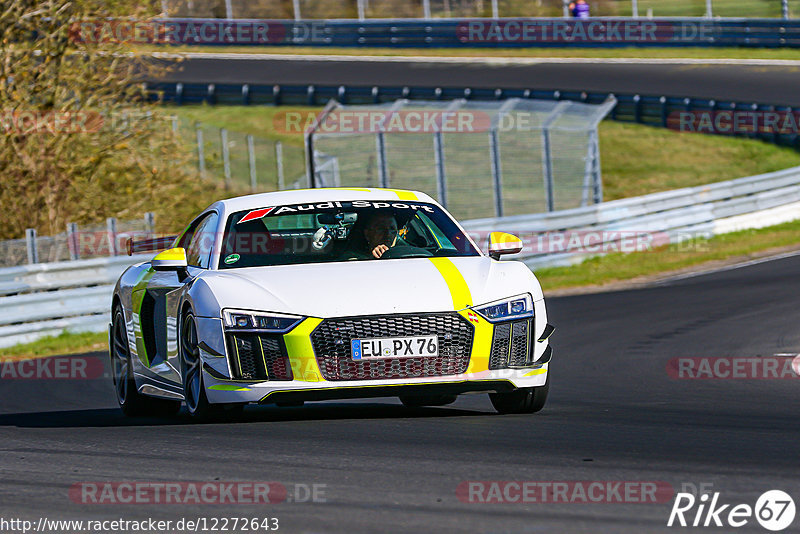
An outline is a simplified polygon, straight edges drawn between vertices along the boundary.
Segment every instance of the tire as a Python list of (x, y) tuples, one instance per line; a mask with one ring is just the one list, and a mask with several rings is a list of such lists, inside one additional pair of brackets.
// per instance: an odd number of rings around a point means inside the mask
[(125, 415), (130, 417), (145, 416), (168, 416), (176, 414), (180, 408), (181, 402), (162, 399), (157, 399), (140, 394), (137, 389), (133, 374), (130, 351), (128, 342), (126, 325), (123, 312), (119, 306), (114, 309), (114, 317), (112, 325), (111, 358), (112, 375), (119, 406)]
[(182, 381), (186, 405), (190, 416), (199, 421), (205, 421), (215, 419), (221, 416), (224, 410), (221, 405), (213, 405), (208, 402), (203, 379), (202, 366), (198, 345), (197, 330), (193, 314), (187, 313), (183, 318), (180, 330), (180, 341), (179, 345)]
[(451, 404), (456, 401), (458, 395), (422, 395), (418, 396), (400, 396), (399, 399), (404, 406), (411, 408), (428, 407), (443, 406)]
[(546, 381), (543, 386), (524, 388), (519, 388), (513, 391), (505, 393), (490, 393), (489, 398), (496, 411), (501, 414), (528, 414), (537, 412), (543, 409), (546, 402), (549, 390), (549, 382), (550, 374), (548, 370)]

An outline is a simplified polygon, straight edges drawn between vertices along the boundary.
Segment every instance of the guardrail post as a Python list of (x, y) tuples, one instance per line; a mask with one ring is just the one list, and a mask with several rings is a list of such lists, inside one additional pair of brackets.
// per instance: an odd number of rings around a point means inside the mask
[(246, 138), (247, 142), (248, 158), (250, 175), (251, 189), (253, 192), (256, 191), (257, 186), (256, 163), (254, 145), (254, 139), (252, 135), (247, 135)]
[(494, 19), (498, 19), (499, 17), (498, 0), (493, 0), (491, 1), (492, 13), (492, 18)]
[(155, 233), (155, 214), (152, 212), (147, 212), (144, 214), (145, 230), (149, 237), (153, 237)]
[(198, 161), (198, 167), (201, 178), (205, 178), (206, 170), (204, 151), (204, 143), (202, 126), (199, 122), (195, 124), (196, 132), (197, 145)]
[(230, 20), (234, 18), (233, 13), (232, 0), (225, 0), (226, 12), (226, 18)]
[(550, 133), (549, 128), (545, 127), (542, 130), (542, 158), (544, 181), (546, 197), (547, 211), (554, 211), (554, 187), (553, 180), (552, 157), (550, 142)]
[(283, 190), (285, 186), (284, 179), (283, 153), (281, 141), (276, 141), (275, 144), (276, 166), (278, 182), (278, 189), (279, 191)]
[(639, 16), (638, 11), (638, 1), (636, 0), (632, 0), (632, 17), (636, 18), (637, 17)]
[(226, 188), (229, 188), (231, 184), (231, 177), (230, 158), (228, 142), (228, 132), (226, 128), (222, 128), (220, 131), (220, 135), (222, 147), (223, 165), (224, 174), (225, 180), (225, 184)]
[(641, 123), (642, 121), (641, 97), (638, 94), (633, 96), (634, 104), (634, 121), (637, 123)]
[(431, 19), (431, 17), (430, 0), (423, 0), (423, 18), (427, 20)]
[(437, 187), (438, 201), (443, 207), (447, 208), (446, 174), (443, 141), (442, 133), (438, 131), (433, 134), (435, 163), (437, 183)]
[(298, 0), (293, 0), (293, 7), (294, 19), (297, 21), (301, 20), (300, 1)]
[(250, 88), (249, 84), (243, 84), (242, 87), (242, 101), (243, 105), (249, 105), (250, 103)]
[(789, 9), (788, 0), (782, 0), (781, 5), (782, 3), (782, 18), (784, 19), (788, 19), (789, 17)]
[(37, 240), (37, 233), (35, 229), (28, 228), (30, 229), (26, 229), (26, 240), (27, 254), (28, 264), (32, 264), (39, 263)]
[(108, 237), (109, 245), (110, 256), (118, 256), (117, 241), (117, 219), (112, 217), (109, 218), (107, 218), (107, 233)]
[(361, 21), (365, 20), (365, 9), (364, 0), (357, 0), (357, 4), (358, 18)]
[(70, 260), (73, 261), (80, 259), (78, 227), (76, 223), (67, 223), (66, 227), (67, 239), (68, 247), (70, 256)]
[(184, 84), (179, 82), (177, 84), (176, 82), (175, 96), (175, 100), (177, 104), (178, 105), (182, 105), (183, 101), (184, 89)]
[(273, 105), (277, 106), (281, 104), (281, 86), (277, 84), (273, 86), (272, 95), (273, 93)]
[[(588, 197), (588, 187), (591, 188), (592, 200), (594, 204), (598, 204), (602, 202), (602, 180), (600, 162), (599, 140), (596, 128), (590, 132), (589, 139), (588, 156), (587, 169), (588, 173), (587, 180), (584, 185), (586, 188), (584, 195)], [(588, 198), (586, 204), (588, 205)]]
[(377, 157), (378, 175), (380, 187), (385, 188), (389, 188), (389, 181), (387, 165), (387, 160), (385, 142), (385, 136), (383, 131), (378, 131), (376, 135), (376, 151)]
[(489, 143), (491, 163), (491, 168), (495, 199), (495, 211), (496, 217), (503, 217), (502, 181), (502, 171), (500, 157), (500, 149), (499, 136), (496, 128), (491, 128), (489, 135)]
[(668, 126), (667, 100), (666, 96), (661, 96), (659, 100), (661, 107), (661, 126), (665, 128)]
[(712, 4), (712, 0), (706, 0), (706, 12), (705, 16), (712, 19), (713, 15)]

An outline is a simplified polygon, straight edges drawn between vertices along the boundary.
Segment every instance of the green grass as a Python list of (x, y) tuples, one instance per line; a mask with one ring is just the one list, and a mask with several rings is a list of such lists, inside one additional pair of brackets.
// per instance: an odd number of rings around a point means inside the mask
[(755, 59), (800, 60), (800, 49), (786, 48), (706, 47), (629, 47), (607, 48), (559, 47), (500, 48), (435, 48), (303, 47), (263, 46), (187, 46), (159, 47), (151, 46), (142, 49), (161, 52), (250, 53), (296, 55), (385, 56), (463, 57), (549, 58), (641, 58), (645, 59), (672, 58), (703, 59)]
[(600, 146), (604, 199), (612, 200), (679, 188), (700, 185), (779, 170), (800, 165), (800, 155), (793, 149), (755, 140), (674, 131), (641, 125), (605, 121), (600, 124)]
[(755, 253), (782, 247), (787, 247), (800, 244), (800, 220), (760, 229), (746, 230), (664, 247), (652, 251), (626, 254), (616, 253), (593, 257), (577, 265), (567, 267), (545, 268), (536, 270), (536, 274), (544, 289), (548, 290), (587, 286), (596, 286), (698, 266), (711, 261), (737, 259), (746, 260)]
[(107, 334), (87, 332), (81, 333), (71, 333), (66, 331), (57, 336), (49, 336), (30, 343), (21, 344), (6, 348), (0, 348), (0, 361), (15, 360), (81, 353), (95, 351), (104, 351), (108, 349)]

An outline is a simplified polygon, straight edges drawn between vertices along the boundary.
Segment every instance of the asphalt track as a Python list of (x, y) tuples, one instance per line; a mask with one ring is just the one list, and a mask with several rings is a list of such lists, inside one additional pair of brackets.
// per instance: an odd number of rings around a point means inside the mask
[(230, 56), (217, 58), (190, 58), (180, 62), (175, 71), (165, 76), (163, 80), (190, 83), (315, 84), (365, 86), (397, 86), (507, 88), (628, 93), (741, 101), (780, 105), (800, 106), (800, 67), (785, 65), (753, 65), (724, 62), (707, 64), (648, 61), (621, 62), (617, 60), (575, 61), (532, 61), (508, 62), (411, 60), (370, 58), (366, 61), (355, 58), (286, 60), (267, 57), (262, 59), (246, 58), (236, 59)]
[[(800, 501), (800, 383), (796, 380), (676, 380), (665, 371), (669, 359), (684, 356), (751, 357), (800, 352), (800, 255), (637, 290), (549, 299), (550, 319), (555, 325), (551, 397), (544, 411), (532, 416), (496, 416), (485, 395), (463, 397), (450, 407), (410, 410), (393, 399), (309, 404), (301, 408), (249, 408), (242, 422), (195, 425), (183, 414), (174, 419), (128, 420), (118, 410), (108, 380), (1, 380), (0, 390), (0, 517), (96, 518), (279, 517), (282, 532), (541, 532), (630, 533), (682, 531), (665, 527), (671, 504), (486, 504), (461, 502), (455, 494), (460, 482), (473, 480), (586, 481), (665, 481), (678, 491), (683, 484), (712, 484), (724, 503), (754, 503), (765, 490), (782, 489)], [(108, 505), (74, 504), (67, 495), (71, 485), (79, 481), (277, 481), (291, 488), (293, 484), (325, 484), (325, 503), (286, 503), (257, 507), (250, 505)], [(738, 532), (766, 532), (752, 520)]]

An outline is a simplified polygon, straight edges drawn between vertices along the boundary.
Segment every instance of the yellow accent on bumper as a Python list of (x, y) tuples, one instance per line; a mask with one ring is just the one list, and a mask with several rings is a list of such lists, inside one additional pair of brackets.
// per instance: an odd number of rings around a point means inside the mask
[(493, 333), (493, 325), (471, 310), (464, 310), (458, 313), (469, 320), (474, 327), (474, 335), (470, 361), (466, 373), (469, 375), (484, 372), (489, 370), (489, 363)]
[(310, 382), (319, 382), (324, 381), (320, 372), (310, 338), (311, 333), (322, 321), (322, 319), (316, 318), (307, 318), (290, 332), (283, 336), (291, 366), (294, 380)]
[(528, 377), (543, 374), (547, 372), (547, 367), (542, 367), (544, 368), (534, 369), (534, 370), (530, 372), (525, 374), (524, 377)]

